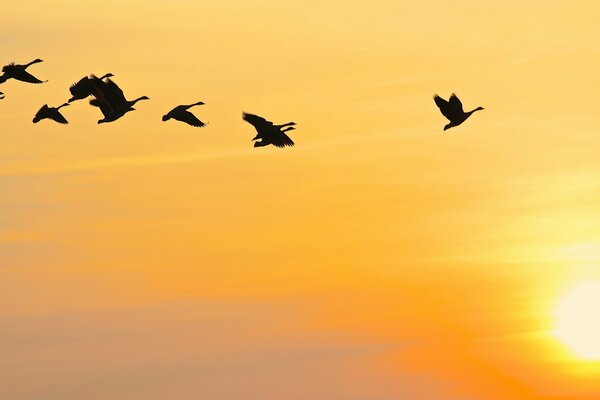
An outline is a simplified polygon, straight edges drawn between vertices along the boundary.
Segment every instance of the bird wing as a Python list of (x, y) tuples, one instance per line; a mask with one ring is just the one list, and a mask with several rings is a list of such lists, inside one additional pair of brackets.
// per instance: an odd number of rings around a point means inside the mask
[(91, 93), (90, 86), (88, 77), (84, 77), (77, 82), (71, 85), (69, 89), (69, 90), (73, 96), (79, 96), (83, 95), (87, 93), (89, 96)]
[(276, 132), (276, 135), (274, 135), (272, 142), (276, 147), (282, 148), (286, 146), (294, 146), (294, 143), (290, 137), (285, 134), (286, 133), (279, 131), (281, 132)]
[(175, 119), (188, 124), (195, 127), (204, 127), (205, 125), (206, 124), (201, 121), (194, 115), (190, 112), (186, 111), (184, 111), (176, 114), (172, 117)]
[(15, 69), (16, 65), (13, 61), (12, 63), (6, 65), (2, 67), (2, 72), (8, 73)]
[(262, 132), (259, 132), (259, 128), (265, 128), (272, 127), (273, 123), (272, 122), (267, 120), (262, 117), (252, 114), (247, 113), (243, 113), (243, 119), (253, 125), (256, 129), (258, 133)]
[(461, 102), (457, 96), (453, 93), (450, 97), (448, 102), (452, 108), (456, 110), (458, 112), (463, 113), (463, 106)]
[(453, 114), (450, 107), (449, 102), (445, 100), (438, 95), (434, 95), (434, 100), (441, 112), (447, 119), (451, 121), (452, 119)]
[(64, 124), (68, 124), (68, 122), (66, 118), (57, 110), (54, 111), (49, 117), (53, 120), (59, 123)]
[(20, 70), (22, 71), (15, 71), (13, 75), (13, 78), (24, 82), (33, 83), (37, 84), (45, 82), (45, 81), (40, 80), (26, 71), (24, 70)]
[(107, 90), (109, 94), (109, 101), (117, 101), (120, 103), (126, 103), (127, 101), (122, 90), (115, 82), (110, 79), (106, 79), (104, 83)]
[(49, 108), (47, 104), (44, 104), (37, 112), (35, 116), (35, 118), (43, 119), (44, 118), (47, 116)]
[(94, 97), (114, 110), (119, 109), (125, 109), (127, 102), (122, 90), (110, 79), (103, 81), (92, 74), (91, 80), (92, 84), (92, 93)]
[(107, 103), (101, 100), (96, 98), (97, 99), (91, 99), (89, 103), (91, 105), (95, 107), (99, 107), (104, 117), (107, 117), (112, 116), (113, 112), (113, 108)]

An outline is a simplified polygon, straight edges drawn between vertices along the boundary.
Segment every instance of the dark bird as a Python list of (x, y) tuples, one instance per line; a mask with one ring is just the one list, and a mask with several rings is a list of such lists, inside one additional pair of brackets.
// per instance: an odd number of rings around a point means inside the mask
[(3, 92), (0, 92), (0, 99), (3, 99), (5, 96)]
[(26, 68), (33, 64), (42, 62), (44, 60), (36, 59), (29, 63), (24, 65), (20, 65), (13, 63), (6, 65), (2, 68), (3, 75), (0, 76), (0, 83), (3, 83), (7, 80), (11, 78), (21, 81), (30, 83), (34, 83), (39, 84), (47, 81), (42, 81), (30, 74), (31, 73), (26, 72)]
[(92, 79), (97, 79), (102, 80), (114, 76), (112, 73), (108, 73), (99, 78), (97, 78), (93, 75), (91, 76), (95, 78), (88, 77), (84, 77), (75, 83), (70, 86), (69, 90), (72, 96), (68, 101), (69, 103), (74, 101), (83, 99), (93, 94), (94, 89)]
[(461, 102), (455, 94), (451, 95), (448, 102), (436, 94), (434, 96), (434, 100), (436, 104), (439, 108), (441, 113), (451, 122), (444, 126), (444, 130), (457, 126), (461, 124), (475, 112), (481, 110), (485, 109), (482, 107), (478, 107), (468, 112), (463, 112), (463, 107)]
[(92, 95), (96, 98), (89, 101), (92, 106), (99, 107), (105, 118), (98, 120), (98, 124), (115, 121), (120, 118), (128, 112), (136, 109), (132, 107), (139, 101), (142, 100), (149, 100), (146, 95), (130, 101), (126, 99), (123, 92), (116, 83), (109, 79), (105, 81), (93, 76), (91, 78), (93, 89)]
[(58, 107), (50, 107), (46, 104), (42, 106), (33, 119), (33, 123), (36, 123), (43, 119), (50, 119), (62, 124), (68, 124), (67, 119), (60, 113), (59, 109), (69, 105), (69, 103), (65, 103)]
[(271, 122), (259, 116), (253, 114), (243, 113), (243, 119), (253, 125), (257, 132), (257, 135), (251, 140), (255, 141), (260, 139), (260, 141), (254, 143), (254, 147), (262, 147), (271, 144), (277, 147), (294, 146), (294, 142), (284, 133), (294, 129), (296, 129), (292, 126), (297, 124), (294, 122), (290, 122), (280, 125), (275, 125)]
[(206, 124), (198, 119), (197, 117), (187, 110), (190, 108), (197, 105), (204, 105), (205, 103), (200, 101), (196, 103), (188, 105), (180, 105), (176, 107), (170, 111), (162, 117), (162, 121), (167, 121), (170, 119), (174, 119), (188, 124), (195, 127), (204, 127)]

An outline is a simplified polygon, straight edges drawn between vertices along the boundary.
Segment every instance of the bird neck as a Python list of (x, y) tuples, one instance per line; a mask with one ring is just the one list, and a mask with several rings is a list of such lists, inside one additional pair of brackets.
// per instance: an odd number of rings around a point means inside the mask
[(25, 67), (28, 67), (33, 64), (41, 62), (38, 60), (34, 60), (29, 63), (25, 64)]
[(474, 109), (466, 113), (466, 114), (470, 116), (472, 114), (477, 111), (479, 111), (483, 109), (484, 108), (478, 107)]
[(131, 101), (130, 104), (132, 106), (134, 105), (139, 101), (147, 98), (143, 96), (141, 97), (140, 97)]

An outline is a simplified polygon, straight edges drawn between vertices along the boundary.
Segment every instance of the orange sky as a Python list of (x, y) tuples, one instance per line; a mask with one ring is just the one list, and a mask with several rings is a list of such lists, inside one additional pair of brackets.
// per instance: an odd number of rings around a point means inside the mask
[[(50, 82), (37, 86), (9, 80), (0, 88), (6, 95), (0, 104), (0, 399), (94, 400), (289, 399), (551, 400), (600, 398), (600, 363), (579, 361), (551, 335), (553, 310), (562, 293), (576, 283), (600, 277), (600, 118), (597, 111), (600, 53), (600, 4), (588, 1), (417, 2), (309, 1), (293, 3), (267, 0), (146, 2), (139, 0), (102, 1), (24, 0), (5, 7), (0, 28), (1, 64), (45, 59), (28, 71)], [(70, 125), (30, 121), (41, 104), (59, 105), (70, 97), (68, 86), (86, 74), (112, 72), (128, 98), (151, 97), (116, 123), (97, 125), (100, 113), (81, 100), (62, 110)], [(295, 148), (252, 148), (253, 127), (241, 120), (241, 111), (260, 114), (276, 122), (296, 121)], [(461, 126), (443, 133), (444, 120), (431, 98), (434, 92), (446, 97), (455, 90), (467, 108), (486, 107)], [(194, 112), (210, 125), (201, 130), (159, 118), (175, 105), (204, 101)]]

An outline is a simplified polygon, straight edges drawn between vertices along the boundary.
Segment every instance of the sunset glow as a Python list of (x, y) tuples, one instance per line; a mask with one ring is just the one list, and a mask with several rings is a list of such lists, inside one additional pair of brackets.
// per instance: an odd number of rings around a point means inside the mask
[(565, 344), (571, 348), (575, 355), (583, 359), (592, 360), (600, 360), (600, 281), (589, 281), (572, 288), (568, 291), (560, 301), (556, 310), (556, 326), (555, 333)]
[[(600, 400), (600, 124), (600, 0), (423, 1), (383, 0), (167, 0), (4, 0), (0, 30), (0, 66), (42, 59), (28, 70), (45, 83), (33, 84), (12, 79), (0, 84), (0, 246), (0, 400)], [(57, 107), (72, 97), (68, 87), (85, 76), (110, 74), (129, 100), (148, 96), (120, 119), (97, 124), (104, 114), (83, 98), (59, 109), (69, 124), (32, 120), (44, 104)], [(257, 129), (241, 116), (246, 112), (280, 124), (295, 122), (289, 133), (295, 146), (253, 148)], [(453, 92), (472, 115), (451, 127), (433, 98), (436, 93), (449, 103)], [(194, 127), (164, 116), (179, 105), (194, 105), (190, 110), (206, 126)]]

